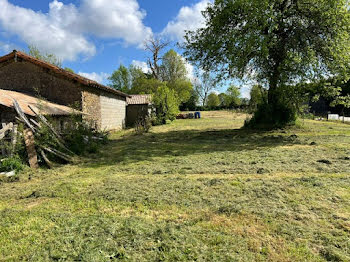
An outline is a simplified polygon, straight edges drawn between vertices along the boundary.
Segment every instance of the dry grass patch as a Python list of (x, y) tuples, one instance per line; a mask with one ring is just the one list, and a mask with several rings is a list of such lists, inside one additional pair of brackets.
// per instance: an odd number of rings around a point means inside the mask
[(239, 129), (243, 124), (245, 116), (224, 112), (205, 112), (202, 120), (180, 120), (168, 125), (154, 128), (149, 134), (136, 136), (129, 130), (116, 133), (111, 136), (112, 141), (99, 153), (76, 164), (52, 170), (43, 170), (32, 174), (32, 180), (28, 180), (28, 174), (24, 174), (18, 182), (0, 184), (0, 260), (9, 261), (350, 261), (350, 161), (346, 159), (350, 154), (350, 126), (337, 123), (306, 121), (301, 127), (267, 132), (260, 132)]

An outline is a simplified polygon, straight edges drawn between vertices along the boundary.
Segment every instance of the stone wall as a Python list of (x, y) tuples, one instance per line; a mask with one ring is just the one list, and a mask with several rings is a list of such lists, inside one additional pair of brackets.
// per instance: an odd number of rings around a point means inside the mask
[(94, 92), (91, 90), (83, 90), (82, 93), (82, 111), (87, 114), (83, 116), (84, 121), (88, 121), (91, 126), (97, 129), (101, 129), (101, 113), (100, 96), (96, 91)]
[(125, 128), (126, 114), (126, 99), (112, 94), (106, 93), (102, 93), (100, 97), (101, 113), (101, 128), (103, 129), (110, 130), (114, 130), (121, 129)]
[(13, 62), (1, 67), (0, 70), (0, 89), (11, 90), (26, 93), (35, 96), (39, 95), (52, 102), (68, 106), (76, 105), (79, 109), (81, 102), (81, 88), (78, 83), (58, 77), (52, 74), (47, 70), (31, 63), (22, 61), (23, 62)]
[(72, 107), (80, 110), (87, 114), (83, 116), (84, 120), (88, 121), (91, 125), (97, 129), (105, 129), (109, 130), (116, 129), (121, 129), (125, 127), (126, 113), (126, 98), (91, 87), (81, 85), (75, 81), (58, 76), (46, 69), (28, 62), (22, 61), (0, 64), (0, 89), (11, 90), (26, 93), (33, 96), (38, 95), (51, 102)]

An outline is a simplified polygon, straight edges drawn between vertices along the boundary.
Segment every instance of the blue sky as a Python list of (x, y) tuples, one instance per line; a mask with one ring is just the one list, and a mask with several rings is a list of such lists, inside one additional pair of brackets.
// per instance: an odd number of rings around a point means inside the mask
[[(72, 68), (76, 72), (105, 84), (106, 79), (121, 63), (125, 65), (135, 64), (146, 69), (145, 61), (149, 55), (143, 50), (143, 42), (152, 35), (159, 35), (171, 41), (171, 47), (176, 49), (176, 43), (183, 41), (184, 30), (194, 30), (202, 26), (204, 22), (201, 13), (210, 0), (48, 0), (37, 0), (33, 1), (23, 0), (0, 0), (0, 55), (4, 55), (14, 49), (25, 50), (30, 43), (42, 50), (55, 54), (63, 60), (63, 66)], [(188, 65), (189, 76), (193, 76), (193, 67)], [(221, 91), (227, 87), (223, 87)]]

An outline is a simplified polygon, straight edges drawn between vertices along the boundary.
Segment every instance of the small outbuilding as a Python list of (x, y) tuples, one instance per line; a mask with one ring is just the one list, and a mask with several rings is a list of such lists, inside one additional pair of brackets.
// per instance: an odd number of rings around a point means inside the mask
[(145, 95), (131, 95), (131, 96), (127, 98), (127, 126), (131, 127), (135, 125), (135, 123), (139, 120), (144, 119), (152, 114), (152, 95), (147, 94)]
[[(71, 72), (37, 59), (26, 54), (15, 50), (11, 53), (0, 58), (0, 123), (10, 116), (13, 109), (12, 100), (16, 98), (23, 106), (25, 111), (30, 103), (32, 107), (40, 100), (45, 101), (44, 105), (47, 114), (58, 115), (69, 115), (74, 107), (77, 112), (81, 113), (83, 119), (91, 124), (94, 128), (102, 130), (111, 130), (124, 128), (126, 124), (126, 101), (129, 95), (106, 86)], [(30, 109), (26, 112), (30, 114)]]

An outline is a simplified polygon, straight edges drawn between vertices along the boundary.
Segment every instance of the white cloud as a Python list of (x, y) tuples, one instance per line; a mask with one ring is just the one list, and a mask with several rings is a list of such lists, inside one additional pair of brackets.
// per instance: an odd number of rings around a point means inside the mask
[(15, 46), (8, 43), (5, 43), (0, 41), (0, 52), (4, 53), (6, 54), (10, 52), (14, 49), (16, 49), (13, 47)]
[(87, 39), (89, 35), (105, 38), (114, 39), (121, 39), (127, 44), (133, 44), (138, 45), (142, 44), (144, 40), (152, 34), (152, 30), (144, 25), (142, 21), (146, 14), (141, 10), (136, 0), (120, 0), (116, 1), (102, 0), (82, 0), (81, 6), (76, 6), (72, 4), (66, 5), (56, 0), (52, 1), (49, 5), (49, 13), (34, 12), (33, 10), (13, 5), (6, 0), (0, 0), (0, 27), (7, 32), (11, 33), (19, 37), (28, 44), (33, 44), (43, 51), (53, 53), (64, 60), (75, 60), (79, 55), (92, 56), (97, 52), (94, 44)]
[[(48, 52), (52, 52), (62, 59), (66, 59), (75, 60), (78, 54), (93, 55), (95, 54), (95, 47), (85, 39), (83, 35), (66, 30), (63, 25), (60, 24), (60, 19), (55, 17), (55, 13), (59, 12), (59, 3), (56, 1), (50, 4), (50, 10), (48, 14), (44, 14), (28, 9), (12, 5), (6, 0), (0, 0), (0, 23), (3, 29), (20, 37), (24, 41), (29, 44), (35, 44), (38, 48)], [(71, 5), (66, 9), (73, 9), (75, 8)], [(61, 7), (63, 9), (63, 3)]]
[(250, 93), (251, 87), (247, 86), (242, 86), (240, 90), (241, 92), (241, 96), (242, 98), (246, 98), (250, 99)]
[(189, 63), (185, 58), (184, 61), (187, 73), (187, 76), (192, 83), (196, 83), (194, 82), (198, 81), (196, 76), (195, 74), (195, 70), (193, 65)]
[(107, 80), (110, 75), (106, 73), (100, 72), (102, 73), (98, 73), (94, 72), (90, 73), (79, 72), (78, 74), (89, 79), (97, 82), (101, 84), (102, 84)]
[(145, 26), (142, 21), (146, 15), (145, 11), (141, 10), (137, 0), (119, 0), (115, 1), (105, 0), (83, 0), (80, 10), (82, 12), (80, 24), (84, 31), (91, 32), (97, 36), (102, 37), (123, 39), (128, 44), (137, 44), (135, 45), (144, 44), (142, 43), (153, 34), (151, 28)]
[(192, 6), (185, 6), (181, 8), (178, 14), (175, 19), (169, 22), (165, 28), (162, 33), (169, 36), (173, 40), (177, 40), (181, 42), (184, 40), (185, 31), (192, 31), (205, 26), (205, 20), (201, 12), (204, 11), (208, 5), (208, 4), (212, 2), (211, 0), (202, 0), (196, 4)]
[(144, 73), (149, 73), (151, 71), (146, 62), (135, 60), (133, 60), (131, 64), (136, 67), (141, 69)]

